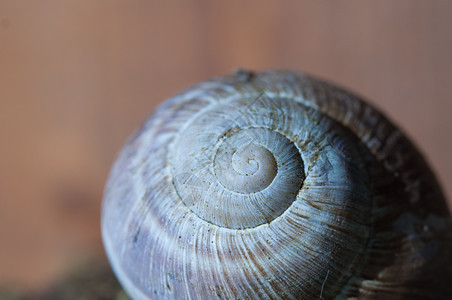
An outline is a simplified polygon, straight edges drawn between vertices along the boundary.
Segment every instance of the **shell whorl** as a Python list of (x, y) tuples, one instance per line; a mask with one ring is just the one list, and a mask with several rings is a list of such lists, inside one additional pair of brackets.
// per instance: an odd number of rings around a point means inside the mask
[[(105, 192), (102, 221), (104, 244), (113, 268), (124, 287), (133, 298), (207, 298), (318, 298), (410, 295), (409, 285), (419, 279), (414, 274), (423, 268), (418, 266), (414, 271), (404, 265), (404, 258), (420, 253), (423, 263), (431, 259), (432, 253), (422, 254), (423, 244), (446, 234), (448, 223), (444, 198), (431, 172), (420, 155), (402, 133), (377, 111), (349, 93), (308, 76), (290, 72), (263, 72), (258, 74), (242, 73), (202, 83), (166, 101), (128, 141), (113, 168)], [(399, 278), (395, 290), (385, 288), (393, 275), (395, 271)], [(411, 239), (419, 224), (431, 229), (418, 233), (421, 238)], [(434, 256), (445, 255), (439, 247)]]

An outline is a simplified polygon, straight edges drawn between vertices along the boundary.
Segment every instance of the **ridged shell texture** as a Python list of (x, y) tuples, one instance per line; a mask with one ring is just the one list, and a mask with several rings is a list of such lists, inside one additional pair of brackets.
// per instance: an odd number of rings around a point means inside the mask
[(434, 268), (446, 260), (450, 246), (450, 221), (444, 199), (432, 173), (421, 156), (404, 135), (376, 110), (348, 92), (303, 74), (271, 71), (258, 73), (240, 71), (233, 75), (201, 83), (164, 102), (142, 127), (131, 136), (114, 165), (105, 191), (102, 220), (102, 231), (106, 250), (114, 270), (129, 295), (135, 299), (272, 299), (281, 298), (296, 299), (367, 298), (372, 299), (440, 297), (448, 293), (446, 286), (452, 280), (431, 278), (451, 275), (448, 265), (439, 274)]

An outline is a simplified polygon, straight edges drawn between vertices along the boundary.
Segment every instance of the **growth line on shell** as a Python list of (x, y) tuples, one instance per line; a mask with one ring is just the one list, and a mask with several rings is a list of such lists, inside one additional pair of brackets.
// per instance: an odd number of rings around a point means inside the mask
[(321, 288), (320, 295), (319, 299), (321, 300), (324, 298), (322, 297), (325, 284), (328, 278), (329, 272), (329, 270), (328, 270), (325, 278), (322, 284)]
[[(240, 112), (239, 116), (232, 120), (230, 122), (227, 127), (232, 127), (237, 121), (239, 119), (244, 116), (246, 116), (245, 111), (247, 110), (255, 104), (258, 100), (264, 96), (271, 101), (273, 101), (273, 99), (267, 95), (265, 91), (261, 91), (259, 95), (254, 98), (249, 104), (245, 106), (246, 107), (238, 112)], [(210, 156), (204, 151), (200, 153), (206, 158), (206, 160), (210, 161)], [(197, 176), (194, 174), (187, 179), (181, 184), (187, 184), (187, 182), (192, 178)], [(226, 138), (222, 140), (224, 143), (232, 148), (232, 145), (228, 142)], [(177, 181), (179, 181), (177, 178), (186, 173), (182, 173), (175, 176)], [(193, 188), (195, 185), (192, 184)], [(250, 139), (252, 138), (250, 135)]]

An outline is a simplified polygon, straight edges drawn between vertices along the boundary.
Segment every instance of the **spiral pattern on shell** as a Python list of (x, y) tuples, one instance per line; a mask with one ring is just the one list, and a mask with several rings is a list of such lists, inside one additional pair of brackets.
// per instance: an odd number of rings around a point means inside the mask
[[(427, 285), (418, 283), (417, 272), (426, 272), (425, 262), (446, 255), (441, 247), (422, 252), (423, 247), (431, 240), (447, 235), (448, 221), (444, 198), (431, 172), (420, 155), (404, 135), (376, 110), (349, 93), (308, 76), (291, 72), (264, 72), (255, 74), (244, 71), (229, 76), (202, 83), (166, 101), (129, 140), (115, 164), (106, 188), (102, 221), (104, 244), (113, 268), (126, 291), (135, 299), (158, 298), (186, 299), (213, 298), (243, 299), (283, 298), (300, 299), (393, 296), (410, 296), (410, 284)], [(405, 263), (414, 253), (419, 255), (421, 263), (415, 268)], [(396, 289), (390, 290), (386, 285), (398, 275)], [(415, 234), (420, 238), (410, 239)]]

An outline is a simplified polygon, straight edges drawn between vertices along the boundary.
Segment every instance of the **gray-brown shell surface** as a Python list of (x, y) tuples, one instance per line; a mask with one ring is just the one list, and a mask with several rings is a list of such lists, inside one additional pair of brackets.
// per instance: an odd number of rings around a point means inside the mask
[(105, 248), (113, 269), (124, 288), (133, 299), (348, 299), (441, 299), (452, 297), (452, 250), (451, 223), (445, 200), (433, 174), (422, 157), (409, 140), (377, 110), (352, 94), (330, 84), (300, 73), (270, 71), (255, 73), (241, 71), (232, 75), (201, 83), (164, 102), (139, 130), (130, 137), (113, 167), (105, 191), (102, 218), (102, 231)]

